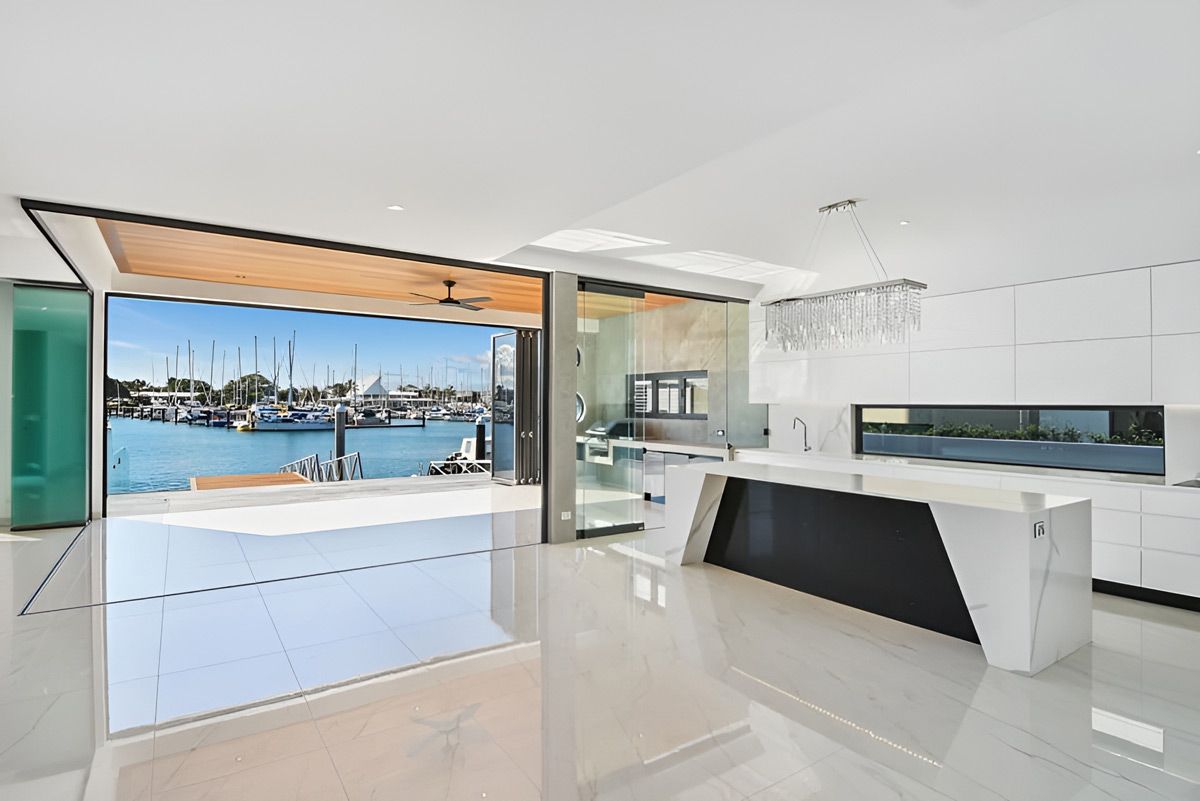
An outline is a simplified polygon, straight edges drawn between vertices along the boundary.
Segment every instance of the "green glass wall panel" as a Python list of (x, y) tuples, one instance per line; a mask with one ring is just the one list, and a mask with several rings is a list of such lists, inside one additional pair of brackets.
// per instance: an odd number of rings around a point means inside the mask
[(84, 291), (38, 287), (16, 286), (13, 294), (12, 427), (12, 527), (31, 528), (82, 522), (87, 518), (88, 390), (88, 346), (90, 319), (90, 296)]

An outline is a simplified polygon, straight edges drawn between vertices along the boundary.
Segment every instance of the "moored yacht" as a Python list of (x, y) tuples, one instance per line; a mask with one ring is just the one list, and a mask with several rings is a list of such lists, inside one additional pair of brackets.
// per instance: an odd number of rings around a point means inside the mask
[(384, 415), (383, 410), (372, 407), (368, 407), (360, 410), (353, 416), (353, 425), (357, 427), (384, 426), (389, 424), (387, 419)]

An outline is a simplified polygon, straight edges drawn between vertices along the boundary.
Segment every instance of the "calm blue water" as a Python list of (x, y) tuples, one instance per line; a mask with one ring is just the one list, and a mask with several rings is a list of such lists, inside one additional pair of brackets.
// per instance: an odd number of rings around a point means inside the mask
[[(234, 430), (113, 417), (108, 435), (109, 494), (188, 489), (191, 476), (273, 472), (284, 464), (315, 453), (328, 460), (333, 447), (333, 431), (239, 433)], [(360, 451), (365, 478), (398, 477), (423, 473), (428, 461), (442, 459), (458, 449), (464, 437), (474, 436), (475, 424), (467, 422), (429, 421), (425, 428), (396, 426), (385, 429), (347, 430), (346, 452)], [(115, 455), (122, 448), (126, 449), (120, 468), (113, 470)]]

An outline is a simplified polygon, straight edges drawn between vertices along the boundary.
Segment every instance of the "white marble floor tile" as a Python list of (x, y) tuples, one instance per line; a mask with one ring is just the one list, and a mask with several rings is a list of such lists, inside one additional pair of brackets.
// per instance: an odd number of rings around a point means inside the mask
[(284, 652), (278, 652), (160, 675), (157, 706), (157, 719), (160, 723), (178, 718), (251, 705), (265, 700), (298, 692), (300, 688)]
[(374, 632), (386, 631), (387, 626), (345, 582), (338, 585), (312, 587), (291, 592), (268, 593), (264, 598), (270, 616), (286, 649), (290, 649), (340, 640)]
[(107, 605), (103, 607), (106, 624), (106, 634), (107, 642), (106, 655), (107, 678), (110, 684), (158, 675), (164, 598)]
[(195, 564), (179, 561), (168, 561), (165, 582), (165, 592), (169, 594), (187, 593), (217, 589), (253, 583), (255, 578), (249, 564), (243, 561), (206, 564)]
[[(988, 668), (978, 647), (708, 566), (670, 567), (650, 533), (328, 574), (15, 619), (0, 635), (0, 797), (26, 799), (28, 788), (55, 787), (54, 798), (210, 798), (493, 799), (895, 799), (975, 801), (1193, 801), (1200, 798), (1200, 615), (1094, 595), (1095, 643), (1030, 679)], [(379, 530), (354, 534), (365, 549), (389, 547)], [(126, 733), (104, 742), (94, 734), (110, 727)], [(162, 616), (158, 663), (153, 621)], [(153, 735), (127, 731), (153, 723)]]
[[(164, 609), (159, 673), (166, 674), (274, 653), (282, 653), (283, 647), (263, 600), (257, 593), (248, 597), (243, 588), (237, 588), (228, 600)], [(228, 591), (212, 591), (208, 595), (222, 594)]]
[(399, 564), (346, 572), (341, 575), (345, 580), (387, 625), (394, 628), (456, 616), (475, 611), (465, 598), (430, 577), (414, 564)]
[(254, 581), (261, 582), (308, 576), (331, 572), (335, 569), (324, 556), (314, 552), (305, 554), (253, 560), (248, 563)]
[[(891, 799), (897, 801), (959, 801), (965, 797), (949, 796), (859, 756), (849, 751), (841, 751), (823, 759), (814, 765), (750, 796), (753, 801), (843, 801), (847, 799)], [(981, 801), (998, 796), (975, 796)]]
[(288, 649), (287, 655), (302, 688), (307, 690), (338, 683), (361, 677), (395, 670), (418, 663), (418, 658), (388, 629), (377, 632)]
[[(104, 588), (95, 588), (104, 594), (95, 601), (119, 601), (157, 596), (165, 593), (168, 547), (168, 529), (162, 525), (134, 523), (125, 521), (105, 520), (101, 526), (93, 524), (91, 533), (93, 553), (104, 553)], [(102, 545), (94, 540), (102, 536)], [(47, 585), (54, 585), (56, 576)]]
[(288, 557), (306, 556), (317, 553), (315, 549), (302, 534), (281, 535), (262, 535), (246, 533), (238, 533), (237, 538), (246, 559), (251, 560), (274, 559)]
[(231, 532), (181, 526), (168, 526), (168, 570), (174, 564), (203, 565), (243, 562), (247, 558), (240, 544), (238, 536)]
[(511, 642), (514, 638), (490, 617), (482, 613), (477, 612), (450, 618), (440, 619), (399, 627), (394, 632), (406, 646), (422, 660), (426, 660), (480, 649)]
[(323, 751), (315, 751), (281, 759), (194, 783), (154, 793), (154, 801), (200, 801), (208, 799), (220, 799), (224, 801), (336, 801), (347, 798), (340, 779), (328, 754)]
[(424, 561), (415, 564), (417, 568), (442, 584), (468, 600), (475, 609), (485, 610), (490, 608), (492, 599), (492, 558), (498, 562), (511, 564), (511, 556), (506, 556), (507, 552), (493, 552), (486, 554), (470, 554)]
[(110, 683), (107, 689), (108, 718), (106, 731), (115, 734), (126, 730), (152, 726), (156, 721), (156, 710), (158, 695), (158, 675), (156, 673), (148, 677)]

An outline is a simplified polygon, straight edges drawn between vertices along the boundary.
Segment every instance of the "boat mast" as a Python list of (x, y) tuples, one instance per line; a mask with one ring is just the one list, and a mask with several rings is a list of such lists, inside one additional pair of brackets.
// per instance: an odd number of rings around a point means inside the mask
[(191, 344), (191, 340), (188, 338), (187, 343), (189, 359), (188, 358), (189, 374), (189, 400), (194, 402), (195, 398), (194, 383), (194, 351)]
[(294, 371), (295, 341), (296, 333), (294, 329), (292, 338), (288, 344), (288, 378), (289, 382), (288, 393), (288, 403), (289, 407), (293, 404)]
[(213, 383), (214, 379), (215, 353), (215, 338), (212, 342), (212, 346), (210, 356), (210, 378), (206, 395), (206, 405), (211, 406), (212, 404)]
[(254, 389), (255, 401), (259, 400), (258, 399), (259, 383), (258, 378), (259, 365), (258, 364), (258, 358), (257, 335), (254, 335), (254, 371), (255, 369)]
[(352, 397), (353, 405), (357, 406), (358, 389), (357, 382), (357, 343), (355, 343), (354, 348), (352, 382)]
[(244, 377), (242, 371), (240, 344), (237, 348), (237, 366), (238, 378), (235, 387), (235, 404), (241, 406), (245, 398), (245, 394), (243, 390), (243, 385)]
[(226, 349), (223, 349), (222, 356), (222, 378), (221, 401), (222, 406), (226, 405), (225, 393), (226, 381), (226, 370), (225, 366), (226, 360)]

